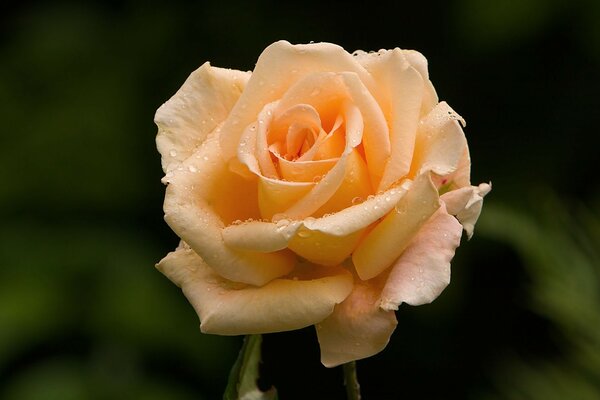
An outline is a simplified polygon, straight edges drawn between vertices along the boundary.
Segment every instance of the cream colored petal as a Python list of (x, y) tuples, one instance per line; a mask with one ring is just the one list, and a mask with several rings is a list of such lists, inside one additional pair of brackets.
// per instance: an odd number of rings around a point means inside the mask
[(463, 121), (461, 117), (452, 110), (445, 102), (440, 102), (422, 122), (417, 137), (414, 153), (413, 165), (411, 167), (412, 171), (420, 174), (426, 171), (431, 171), (439, 175), (443, 176), (456, 172), (462, 160), (464, 164), (464, 157), (467, 146), (466, 138), (458, 121)]
[(171, 170), (192, 154), (195, 150), (216, 127), (226, 118), (242, 92), (251, 73), (212, 67), (207, 62), (191, 74), (175, 95), (158, 109), (155, 116), (155, 122), (159, 129), (156, 141), (158, 149), (162, 157), (162, 167), (165, 172)]
[(224, 134), (221, 138), (221, 145), (225, 159), (229, 160), (234, 157), (244, 128), (256, 119), (256, 116), (265, 105), (281, 98), (286, 91), (300, 79), (308, 74), (319, 72), (354, 72), (371, 92), (377, 90), (372, 79), (362, 66), (358, 64), (354, 58), (339, 46), (327, 43), (317, 43), (305, 45), (293, 45), (284, 41), (279, 41), (266, 48), (259, 58), (250, 80), (238, 102), (231, 112), (223, 130)]
[(222, 236), (222, 229), (236, 219), (260, 218), (257, 201), (257, 180), (248, 180), (230, 171), (220, 155), (218, 141), (216, 135), (210, 135), (194, 155), (189, 158), (169, 175), (164, 205), (165, 219), (177, 235), (188, 244), (220, 275), (230, 280), (260, 286), (278, 277), (286, 275), (294, 268), (296, 261), (293, 253), (286, 251), (267, 253), (258, 253), (235, 250), (225, 245)]
[(408, 61), (421, 75), (423, 79), (425, 87), (425, 91), (421, 111), (421, 116), (427, 115), (438, 103), (438, 97), (434, 87), (429, 79), (427, 59), (419, 52), (414, 50), (403, 50), (404, 55)]
[(402, 302), (415, 306), (432, 302), (450, 282), (450, 262), (459, 244), (462, 231), (462, 226), (455, 218), (447, 213), (443, 205), (420, 230), (403, 253), (394, 264), (381, 293), (380, 307), (385, 310), (397, 310)]
[(278, 179), (279, 175), (271, 157), (267, 135), (268, 135), (269, 126), (272, 120), (272, 110), (276, 107), (276, 103), (272, 103), (265, 106), (265, 107), (258, 116), (258, 120), (256, 132), (256, 143), (255, 154), (262, 176), (274, 179)]
[(366, 237), (358, 246), (352, 257), (357, 273), (361, 279), (367, 280), (375, 277), (392, 265), (404, 250), (423, 225), (440, 206), (437, 190), (431, 181), (428, 174), (424, 174), (417, 177), (411, 188), (400, 200), (396, 206)]
[(469, 239), (472, 237), (475, 224), (480, 214), (482, 208), (484, 196), (491, 191), (491, 184), (482, 183), (478, 186), (473, 186), (465, 187), (445, 193), (440, 198), (445, 204), (449, 214), (455, 215), (462, 225)]
[(388, 188), (395, 182), (407, 175), (410, 169), (418, 123), (420, 118), (420, 112), (424, 95), (424, 82), (420, 73), (410, 65), (401, 49), (395, 49), (390, 51), (383, 52), (377, 57), (377, 61), (370, 64), (368, 69), (380, 88), (380, 92), (385, 100), (381, 107), (385, 114), (390, 128), (391, 154), (387, 160), (384, 173), (379, 184), (379, 190), (384, 190)]
[(388, 214), (405, 194), (412, 183), (408, 181), (404, 181), (401, 185), (397, 186), (377, 195), (370, 196), (365, 200), (357, 204), (330, 215), (326, 215), (320, 218), (305, 220), (304, 224), (308, 229), (336, 236), (345, 236), (364, 228)]
[(276, 222), (252, 221), (231, 225), (223, 229), (222, 235), (226, 245), (232, 247), (240, 249), (262, 252), (271, 252), (286, 249), (289, 242), (303, 224), (299, 221), (291, 221), (286, 219), (282, 219)]
[(181, 246), (175, 252), (169, 253), (156, 267), (182, 288), (184, 293), (200, 317), (202, 332), (225, 335), (238, 335), (276, 332), (299, 329), (317, 323), (331, 314), (335, 305), (343, 301), (352, 290), (352, 275), (342, 268), (316, 268), (309, 265), (301, 266), (308, 271), (294, 279), (276, 279), (261, 287), (256, 287), (230, 282), (218, 275), (197, 255), (190, 249)]
[(334, 367), (344, 363), (372, 356), (385, 348), (397, 324), (395, 316), (393, 311), (384, 311), (378, 305), (379, 289), (363, 282), (356, 285), (348, 298), (336, 306), (333, 313), (326, 319), (316, 325), (316, 329), (321, 350), (321, 362), (327, 367)]

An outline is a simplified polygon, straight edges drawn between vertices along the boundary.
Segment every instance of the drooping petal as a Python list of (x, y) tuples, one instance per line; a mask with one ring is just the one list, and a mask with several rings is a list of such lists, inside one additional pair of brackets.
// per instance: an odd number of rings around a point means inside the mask
[(431, 181), (428, 173), (418, 176), (409, 190), (400, 200), (394, 209), (367, 235), (354, 252), (352, 257), (357, 273), (361, 279), (366, 280), (374, 278), (390, 266), (400, 255), (423, 225), (439, 207), (439, 200), (437, 190)]
[(445, 204), (449, 214), (455, 215), (462, 225), (469, 239), (472, 237), (475, 224), (481, 212), (483, 202), (483, 198), (491, 189), (491, 184), (482, 183), (478, 186), (471, 186), (465, 187), (445, 193), (440, 198)]
[(342, 303), (337, 305), (329, 317), (316, 325), (316, 329), (321, 350), (321, 362), (327, 367), (333, 367), (351, 361), (368, 357), (378, 353), (385, 348), (397, 324), (394, 312), (382, 310), (379, 306), (379, 286), (363, 282), (355, 285), (353, 291)]
[(399, 306), (403, 302), (414, 306), (429, 303), (435, 299), (450, 282), (450, 262), (459, 244), (462, 231), (462, 226), (455, 218), (447, 213), (443, 205), (421, 229), (394, 264), (391, 270), (381, 294), (380, 307), (385, 310), (397, 310)]
[(219, 274), (228, 280), (260, 286), (278, 277), (286, 275), (293, 269), (296, 262), (295, 257), (289, 250), (269, 253), (259, 253), (235, 250), (225, 245), (222, 235), (222, 229), (237, 219), (260, 218), (257, 202), (257, 185), (255, 179), (247, 179), (229, 170), (220, 155), (217, 135), (211, 135), (205, 140), (196, 153), (169, 174), (164, 206), (165, 220), (178, 236), (187, 243)]
[(169, 253), (156, 267), (181, 288), (201, 319), (201, 332), (225, 335), (235, 335), (276, 332), (299, 329), (317, 323), (331, 314), (335, 305), (343, 301), (352, 290), (352, 275), (342, 268), (315, 268), (309, 265), (301, 266), (304, 271), (294, 279), (276, 279), (261, 287), (255, 287), (228, 281), (217, 274), (192, 250), (181, 245), (175, 252)]
[(191, 155), (194, 151), (217, 126), (225, 120), (244, 88), (251, 74), (247, 72), (211, 67), (209, 63), (205, 63), (198, 69), (191, 74), (175, 95), (158, 109), (155, 116), (155, 122), (159, 129), (156, 141), (158, 149), (162, 157), (162, 167), (165, 172), (173, 169)]
[(305, 45), (292, 45), (285, 41), (279, 41), (267, 47), (259, 58), (250, 80), (238, 102), (232, 110), (223, 130), (224, 134), (221, 138), (221, 145), (225, 159), (229, 160), (234, 157), (244, 128), (253, 121), (266, 104), (282, 98), (284, 93), (299, 79), (309, 74), (319, 72), (354, 72), (370, 91), (376, 91), (375, 83), (363, 67), (358, 64), (354, 58), (339, 46), (327, 43), (317, 43)]

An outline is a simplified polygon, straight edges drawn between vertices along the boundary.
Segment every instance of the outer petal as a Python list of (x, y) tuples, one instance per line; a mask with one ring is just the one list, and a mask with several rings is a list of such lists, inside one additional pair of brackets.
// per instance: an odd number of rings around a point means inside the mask
[(194, 251), (181, 245), (175, 252), (169, 253), (156, 267), (180, 287), (200, 317), (202, 332), (225, 335), (233, 335), (276, 332), (299, 329), (314, 324), (330, 315), (335, 305), (343, 301), (352, 290), (352, 275), (342, 268), (316, 269), (308, 265), (303, 266), (304, 274), (292, 279), (276, 279), (262, 287), (254, 287), (227, 281), (214, 272)]
[(209, 63), (205, 63), (190, 75), (178, 92), (158, 109), (155, 116), (155, 122), (160, 130), (156, 139), (158, 149), (162, 157), (162, 167), (165, 172), (171, 170), (192, 154), (197, 147), (227, 116), (243, 90), (251, 74), (247, 72), (211, 67)]
[(390, 213), (371, 231), (355, 250), (352, 257), (357, 273), (361, 279), (366, 280), (376, 277), (393, 263), (400, 255), (423, 225), (439, 207), (439, 202), (437, 190), (431, 181), (428, 174), (424, 174), (417, 177), (411, 188)]
[(221, 139), (221, 144), (225, 159), (229, 160), (235, 156), (237, 147), (244, 127), (251, 123), (266, 104), (281, 98), (286, 90), (292, 86), (297, 80), (311, 73), (318, 72), (355, 72), (371, 92), (378, 90), (370, 76), (356, 60), (341, 47), (327, 43), (317, 43), (305, 45), (292, 45), (285, 41), (279, 41), (267, 47), (260, 56), (253, 72), (253, 78), (247, 86), (239, 101), (233, 109), (223, 129), (224, 134)]
[(450, 282), (450, 262), (459, 244), (462, 231), (462, 226), (454, 217), (448, 214), (443, 205), (430, 220), (422, 227), (420, 231), (393, 266), (381, 294), (380, 307), (385, 310), (397, 310), (399, 305), (404, 302), (411, 305), (420, 305), (429, 303), (437, 297)]
[(371, 356), (383, 350), (389, 341), (390, 337), (396, 326), (397, 322), (393, 311), (384, 311), (379, 306), (379, 287), (365, 283), (357, 284), (348, 298), (342, 303), (336, 306), (334, 311), (327, 319), (316, 325), (317, 334), (321, 349), (321, 362), (327, 367), (333, 367), (351, 361)]
[[(413, 163), (411, 167), (412, 173), (420, 174), (426, 171), (431, 171), (438, 175), (444, 176), (456, 171), (461, 163), (461, 160), (463, 165), (462, 169), (471, 165), (464, 165), (465, 161), (464, 159), (467, 148), (467, 142), (461, 127), (457, 121), (465, 122), (461, 117), (452, 110), (445, 102), (441, 102), (434, 108), (422, 122), (418, 133), (415, 147)], [(468, 163), (468, 154), (466, 162)]]
[(480, 214), (483, 203), (483, 197), (491, 191), (491, 184), (482, 183), (478, 186), (471, 186), (448, 192), (442, 195), (440, 199), (444, 202), (449, 213), (456, 216), (462, 225), (467, 234), (469, 239), (472, 237), (475, 224)]
[(194, 155), (186, 160), (182, 165), (167, 175), (168, 186), (166, 192), (164, 207), (166, 221), (179, 237), (191, 246), (214, 270), (227, 279), (238, 282), (261, 286), (273, 279), (288, 274), (294, 267), (296, 262), (295, 257), (289, 250), (270, 253), (257, 253), (232, 249), (225, 245), (222, 236), (222, 229), (236, 219), (253, 218), (260, 218), (257, 204), (256, 181), (246, 179), (230, 171), (221, 157), (216, 135), (210, 135)]
[(403, 177), (409, 172), (415, 143), (415, 137), (420, 117), (421, 107), (424, 95), (424, 85), (422, 76), (416, 69), (411, 66), (400, 49), (380, 53), (369, 65), (368, 70), (379, 85), (382, 102), (381, 107), (386, 115), (390, 128), (391, 153), (385, 167), (385, 171), (379, 185), (379, 190), (384, 190)]

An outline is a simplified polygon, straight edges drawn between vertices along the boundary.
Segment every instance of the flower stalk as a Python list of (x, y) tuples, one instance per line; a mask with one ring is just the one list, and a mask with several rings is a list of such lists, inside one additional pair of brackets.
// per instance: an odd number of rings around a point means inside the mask
[(356, 367), (356, 361), (354, 361), (343, 364), (344, 382), (346, 388), (347, 400), (361, 400), (360, 386), (358, 381)]

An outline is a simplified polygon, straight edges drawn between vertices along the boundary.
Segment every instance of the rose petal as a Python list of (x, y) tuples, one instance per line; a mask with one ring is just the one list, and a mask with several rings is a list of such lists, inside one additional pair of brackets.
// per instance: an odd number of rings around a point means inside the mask
[(384, 311), (378, 306), (379, 288), (365, 283), (361, 283), (356, 285), (348, 298), (336, 306), (332, 314), (326, 319), (316, 325), (316, 329), (321, 350), (321, 362), (327, 367), (333, 367), (351, 361), (371, 356), (383, 350), (389, 341), (390, 337), (396, 326), (397, 322), (393, 311)]
[(419, 52), (414, 50), (402, 50), (408, 62), (421, 74), (425, 86), (424, 97), (422, 103), (421, 116), (427, 115), (438, 103), (438, 97), (433, 85), (429, 79), (427, 59)]
[(444, 176), (456, 171), (461, 161), (464, 157), (465, 150), (467, 147), (467, 142), (461, 127), (458, 122), (463, 119), (451, 109), (445, 102), (440, 102), (422, 122), (417, 137), (414, 153), (413, 164), (411, 168), (412, 173), (420, 174), (426, 171), (431, 171), (439, 175)]
[(330, 199), (340, 186), (344, 178), (348, 156), (356, 146), (360, 144), (362, 136), (363, 123), (361, 114), (357, 107), (347, 102), (344, 107), (346, 130), (346, 146), (344, 151), (338, 162), (308, 193), (289, 208), (282, 213), (292, 219), (302, 219), (312, 215)]
[(399, 306), (403, 302), (414, 306), (429, 303), (437, 297), (450, 282), (450, 262), (459, 244), (462, 231), (462, 226), (455, 218), (447, 213), (443, 205), (420, 230), (393, 266), (381, 294), (381, 308), (385, 310), (397, 310)]
[(304, 221), (304, 225), (309, 229), (313, 231), (317, 231), (336, 236), (344, 236), (350, 234), (368, 226), (374, 222), (388, 214), (405, 194), (412, 183), (409, 181), (405, 181), (400, 185), (392, 188), (380, 194), (374, 196), (370, 196), (364, 201), (360, 203), (342, 210), (333, 214), (314, 219)]
[(340, 185), (328, 201), (312, 215), (319, 216), (335, 213), (350, 207), (359, 199), (366, 199), (372, 192), (372, 188), (368, 170), (366, 165), (362, 157), (355, 148), (348, 155), (346, 161), (344, 178)]
[(352, 257), (357, 273), (361, 279), (366, 280), (376, 277), (393, 263), (400, 255), (423, 225), (440, 206), (437, 190), (431, 181), (428, 174), (418, 176), (410, 189), (391, 212), (371, 231), (355, 250)]
[(225, 160), (229, 160), (234, 157), (244, 128), (254, 121), (259, 112), (267, 104), (283, 97), (285, 91), (292, 87), (297, 80), (311, 73), (320, 72), (354, 72), (372, 93), (377, 90), (374, 82), (367, 72), (356, 61), (352, 56), (339, 46), (327, 43), (317, 43), (305, 45), (292, 45), (285, 41), (279, 41), (267, 47), (260, 56), (253, 72), (252, 77), (236, 105), (232, 110), (223, 129), (224, 135), (220, 138)]
[(362, 229), (344, 236), (338, 236), (326, 234), (318, 231), (312, 231), (305, 228), (297, 231), (287, 246), (297, 254), (307, 260), (318, 265), (331, 266), (338, 265), (348, 258), (355, 248), (360, 240), (365, 230), (366, 229)]
[(274, 223), (259, 221), (252, 221), (229, 226), (223, 229), (222, 233), (224, 242), (228, 246), (240, 249), (262, 252), (271, 252), (286, 249), (289, 242), (303, 224), (299, 221), (290, 221), (286, 219), (282, 219)]
[(393, 50), (379, 53), (375, 60), (369, 63), (368, 70), (380, 87), (379, 93), (382, 98), (381, 107), (386, 115), (390, 129), (391, 153), (387, 161), (383, 175), (379, 184), (379, 190), (385, 190), (408, 173), (410, 168), (421, 107), (424, 95), (424, 84), (421, 74), (411, 66), (400, 49)]
[(484, 196), (491, 191), (491, 184), (482, 183), (478, 186), (473, 186), (465, 187), (443, 194), (440, 198), (445, 204), (449, 214), (455, 215), (462, 225), (469, 239), (472, 237), (475, 224), (480, 214), (482, 208)]
[(256, 200), (256, 179), (248, 180), (229, 170), (220, 155), (217, 135), (210, 135), (192, 157), (188, 158), (181, 166), (172, 171), (166, 193), (164, 207), (166, 221), (178, 236), (187, 243), (218, 273), (229, 280), (261, 286), (275, 278), (286, 275), (295, 267), (295, 256), (289, 251), (270, 253), (255, 253), (233, 250), (225, 245), (221, 232), (224, 227), (235, 219), (248, 218), (260, 218)]
[(175, 252), (169, 253), (156, 267), (181, 288), (201, 319), (201, 332), (225, 335), (235, 335), (276, 332), (299, 329), (316, 323), (327, 317), (333, 310), (335, 305), (343, 301), (352, 290), (352, 275), (342, 268), (315, 268), (308, 265), (301, 266), (307, 271), (296, 279), (276, 279), (261, 287), (254, 287), (227, 281), (217, 274), (192, 250), (181, 245)]
[(158, 109), (155, 116), (155, 122), (159, 129), (156, 141), (158, 149), (162, 157), (162, 167), (165, 172), (171, 170), (192, 154), (196, 147), (204, 141), (207, 135), (215, 129), (227, 116), (243, 90), (251, 74), (247, 72), (211, 67), (209, 63), (205, 63), (190, 75), (175, 95)]

